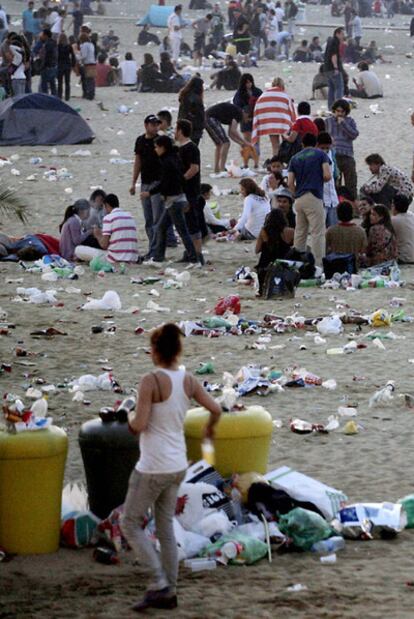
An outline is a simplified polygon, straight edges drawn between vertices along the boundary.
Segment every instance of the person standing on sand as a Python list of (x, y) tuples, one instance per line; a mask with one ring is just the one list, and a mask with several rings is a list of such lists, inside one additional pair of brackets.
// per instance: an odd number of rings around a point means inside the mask
[[(192, 375), (178, 365), (182, 354), (181, 331), (175, 324), (168, 323), (154, 330), (151, 336), (151, 357), (156, 369), (141, 378), (136, 409), (129, 414), (129, 426), (132, 432), (139, 434), (140, 458), (130, 477), (121, 526), (126, 539), (151, 577), (151, 582), (142, 600), (132, 607), (134, 611), (141, 612), (148, 608), (173, 609), (177, 607), (177, 592), (178, 558), (173, 522), (179, 485), (183, 481), (188, 464), (183, 427), (185, 416), (192, 399), (210, 412), (210, 418), (205, 429), (205, 437), (211, 440), (214, 436), (214, 428), (221, 415), (221, 408)], [(153, 509), (156, 527), (156, 534), (161, 546), (161, 555), (156, 552), (144, 529), (149, 508)]]
[(150, 114), (144, 119), (144, 133), (137, 138), (135, 144), (135, 158), (133, 172), (132, 183), (129, 191), (130, 195), (135, 195), (137, 179), (141, 176), (141, 201), (145, 223), (145, 230), (149, 242), (147, 256), (149, 256), (155, 239), (155, 226), (159, 220), (164, 210), (164, 205), (160, 192), (148, 193), (159, 183), (161, 171), (161, 167), (159, 159), (155, 151), (154, 142), (157, 136), (161, 122), (157, 116)]
[(310, 232), (312, 251), (314, 255), (316, 265), (322, 266), (322, 259), (325, 254), (325, 212), (323, 202), (323, 194), (324, 182), (331, 180), (329, 157), (321, 150), (316, 148), (317, 138), (313, 135), (308, 133), (303, 136), (303, 149), (290, 160), (288, 175), (288, 188), (295, 197), (296, 223), (294, 242), (295, 249), (302, 252), (306, 250), (307, 237)]
[(329, 38), (327, 42), (324, 59), (324, 74), (328, 81), (328, 107), (330, 110), (334, 102), (334, 101), (342, 98), (344, 94), (344, 89), (343, 68), (340, 53), (340, 46), (345, 38), (344, 28), (339, 27), (334, 30), (333, 37)]

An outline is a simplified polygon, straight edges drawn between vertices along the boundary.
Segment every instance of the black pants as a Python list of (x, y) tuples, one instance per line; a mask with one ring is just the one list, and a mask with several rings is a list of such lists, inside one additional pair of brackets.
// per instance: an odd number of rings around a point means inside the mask
[(71, 67), (58, 67), (58, 97), (62, 100), (63, 92), (63, 82), (65, 85), (65, 100), (69, 102), (70, 96), (70, 85), (71, 71)]

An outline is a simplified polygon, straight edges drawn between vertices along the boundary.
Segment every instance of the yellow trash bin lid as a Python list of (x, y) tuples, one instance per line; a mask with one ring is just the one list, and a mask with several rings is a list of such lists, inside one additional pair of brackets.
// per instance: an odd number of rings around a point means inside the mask
[(16, 434), (11, 434), (4, 431), (0, 431), (0, 460), (9, 460), (16, 459), (20, 460), (52, 457), (66, 451), (68, 441), (66, 433), (60, 428), (56, 426), (50, 426), (49, 428), (33, 431), (26, 431)]
[[(243, 410), (235, 412), (223, 413), (216, 427), (215, 434), (215, 439), (233, 439), (251, 437), (260, 437), (267, 436), (272, 433), (273, 428), (271, 414), (261, 406), (249, 406)], [(209, 413), (206, 409), (199, 407), (200, 408), (190, 409), (187, 413), (184, 426), (185, 430), (185, 435), (190, 438), (202, 438), (205, 427), (209, 418)]]

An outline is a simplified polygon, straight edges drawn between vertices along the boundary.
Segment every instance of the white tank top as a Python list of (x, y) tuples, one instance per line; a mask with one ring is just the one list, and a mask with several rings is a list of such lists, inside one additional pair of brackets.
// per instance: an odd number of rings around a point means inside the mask
[(185, 470), (188, 466), (184, 433), (184, 421), (186, 413), (190, 405), (190, 401), (185, 392), (184, 385), (184, 380), (186, 373), (185, 369), (169, 370), (157, 367), (157, 371), (164, 372), (170, 379), (172, 387), (171, 394), (167, 400), (159, 403), (153, 403), (147, 429), (140, 433), (139, 443), (140, 447), (140, 457), (135, 470), (146, 473), (173, 473)]

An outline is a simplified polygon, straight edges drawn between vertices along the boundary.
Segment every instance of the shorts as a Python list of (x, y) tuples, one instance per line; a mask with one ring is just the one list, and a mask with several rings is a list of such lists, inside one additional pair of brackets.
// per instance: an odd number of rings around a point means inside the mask
[(246, 39), (248, 40), (236, 40), (234, 41), (236, 48), (236, 52), (243, 55), (247, 55), (249, 53), (250, 49), (250, 39)]
[(206, 116), (205, 128), (208, 134), (211, 138), (215, 145), (220, 145), (231, 142), (230, 141), (220, 121), (215, 118), (211, 116)]
[(194, 42), (194, 52), (204, 52), (205, 46), (205, 34), (203, 33), (198, 33), (195, 35)]

